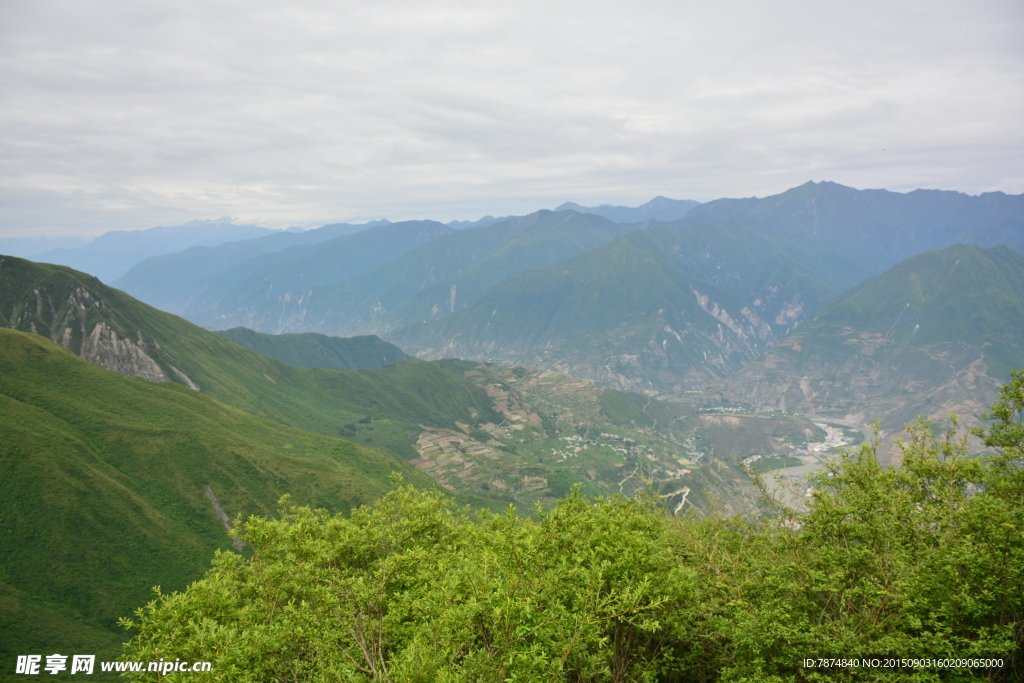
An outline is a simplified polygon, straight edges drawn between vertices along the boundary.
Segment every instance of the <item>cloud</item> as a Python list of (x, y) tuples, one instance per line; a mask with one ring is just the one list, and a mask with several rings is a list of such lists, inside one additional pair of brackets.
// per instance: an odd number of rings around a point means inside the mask
[(1019, 42), (1024, 22), (1019, 3), (682, 3), (459, 3), (425, 2), (345, 3), (57, 2), (38, 0), (0, 4), (0, 234), (92, 233), (231, 214), (245, 221), (280, 227), (345, 219), (433, 217), (445, 219), (527, 212), (567, 200), (640, 204), (656, 194), (701, 200), (775, 193), (812, 178), (901, 191), (927, 186), (977, 193), (1024, 174), (1024, 51)]

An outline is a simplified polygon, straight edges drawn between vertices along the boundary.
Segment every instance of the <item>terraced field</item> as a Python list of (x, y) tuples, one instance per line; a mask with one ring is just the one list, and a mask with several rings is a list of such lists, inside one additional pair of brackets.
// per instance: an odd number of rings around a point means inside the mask
[(565, 374), (517, 367), (447, 360), (442, 362), (480, 387), (493, 402), (493, 412), (504, 419), (471, 425), (457, 421), (454, 429), (422, 425), (414, 446), (417, 455), (410, 462), (449, 490), (528, 507), (564, 496), (577, 483), (590, 495), (636, 494), (643, 491), (660, 496), (671, 511), (680, 512), (689, 504), (701, 510), (711, 506), (736, 513), (756, 506), (757, 493), (740, 461), (755, 453), (787, 457), (808, 440), (822, 437), (815, 425), (793, 416), (741, 415), (703, 411), (688, 406), (661, 402), (638, 394), (625, 394)]

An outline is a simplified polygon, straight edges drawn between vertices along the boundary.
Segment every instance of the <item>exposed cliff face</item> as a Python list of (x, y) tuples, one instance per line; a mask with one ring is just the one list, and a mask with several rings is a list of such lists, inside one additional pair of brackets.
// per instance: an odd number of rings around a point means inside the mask
[(830, 286), (793, 261), (776, 246), (736, 226), (655, 227), (633, 231), (564, 262), (537, 270), (526, 270), (499, 283), (470, 305), (448, 314), (384, 333), (385, 338), (422, 358), (462, 357), (547, 368), (600, 382), (621, 390), (668, 394), (698, 391), (742, 368), (744, 363), (773, 347), (833, 292)]
[(860, 424), (879, 419), (885, 433), (897, 432), (919, 415), (941, 420), (953, 412), (970, 422), (998, 397), (1001, 380), (985, 361), (985, 348), (964, 344), (939, 344), (893, 353), (884, 340), (858, 338), (851, 341), (842, 357), (827, 358), (798, 339), (790, 341), (715, 386), (729, 399), (776, 409), (821, 415)]
[(729, 399), (791, 411), (817, 414), (859, 423), (880, 419), (884, 433), (896, 433), (919, 415), (941, 420), (953, 412), (970, 425), (998, 396), (998, 387), (1009, 379), (1011, 369), (1024, 365), (1024, 257), (1004, 247), (987, 249), (959, 245), (918, 255), (839, 296), (771, 351), (715, 385)]
[(70, 271), (53, 267), (45, 267), (9, 257), (0, 257), (0, 325), (44, 336), (93, 364), (129, 376), (135, 376), (156, 382), (177, 381), (199, 391), (198, 386), (157, 343), (117, 315), (100, 294), (102, 286), (97, 280), (95, 289), (73, 277)]
[(104, 322), (98, 322), (83, 340), (79, 353), (80, 357), (102, 367), (130, 376), (137, 376), (151, 381), (162, 382), (169, 380), (157, 362), (142, 349), (145, 341), (139, 332), (137, 342), (127, 338), (120, 337)]
[[(475, 304), (442, 319), (397, 331), (391, 340), (425, 358), (462, 357), (550, 369), (602, 383), (620, 390), (650, 393), (671, 393), (700, 389), (742, 367), (743, 363), (772, 347), (778, 340), (772, 328), (738, 297), (707, 282), (697, 282), (670, 264), (649, 259), (636, 264), (633, 259), (619, 272), (599, 267), (555, 268), (524, 274), (497, 286)], [(648, 281), (642, 286), (627, 286), (643, 277)]]

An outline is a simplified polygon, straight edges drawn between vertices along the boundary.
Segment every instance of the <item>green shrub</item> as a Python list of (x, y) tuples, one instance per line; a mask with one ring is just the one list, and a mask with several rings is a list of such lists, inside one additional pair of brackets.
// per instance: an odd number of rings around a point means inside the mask
[[(1024, 628), (1024, 436), (1019, 415), (1024, 404), (1024, 376), (1017, 372), (993, 409), (994, 427), (980, 434), (997, 453), (988, 457), (966, 457), (966, 440), (952, 431), (937, 439), (926, 422), (913, 425), (898, 469), (879, 466), (872, 443), (840, 456), (817, 480), (808, 512), (799, 514), (774, 505), (759, 518), (671, 517), (653, 500), (587, 499), (576, 488), (549, 510), (538, 509), (532, 521), (510, 511), (500, 516), (455, 510), (444, 496), (399, 485), (376, 504), (357, 509), (350, 518), (283, 503), (279, 520), (251, 517), (238, 534), (254, 550), (251, 559), (221, 552), (206, 578), (181, 593), (161, 596), (128, 623), (139, 631), (126, 648), (125, 658), (151, 660), (168, 656), (213, 661), (212, 676), (226, 680), (285, 681), (745, 681), (882, 680), (920, 681), (1021, 680)], [(935, 668), (883, 670), (862, 666), (825, 669), (803, 667), (805, 658), (861, 658), (890, 655), (914, 658), (1003, 658), (1002, 670)]]

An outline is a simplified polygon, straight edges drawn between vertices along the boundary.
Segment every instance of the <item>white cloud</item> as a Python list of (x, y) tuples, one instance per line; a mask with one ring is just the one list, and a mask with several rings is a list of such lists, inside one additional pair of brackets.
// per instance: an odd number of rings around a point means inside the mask
[(1004, 178), (986, 191), (995, 192), (999, 191), (1008, 194), (1020, 194), (1024, 193), (1024, 178)]
[(246, 221), (281, 227), (346, 219), (432, 217), (444, 219), (526, 212), (565, 201), (640, 203), (657, 194), (694, 199), (771, 194), (812, 179), (899, 190), (929, 187), (979, 192), (1024, 175), (1024, 49), (1019, 41), (1024, 22), (1019, 3), (638, 3), (204, 3), (56, 2), (40, 0), (0, 4), (0, 235), (84, 232), (145, 227), (229, 214)]

